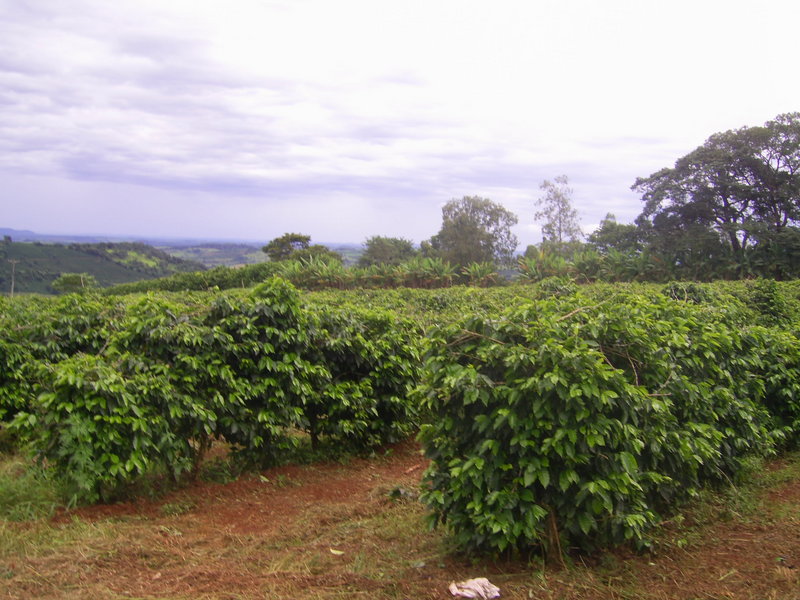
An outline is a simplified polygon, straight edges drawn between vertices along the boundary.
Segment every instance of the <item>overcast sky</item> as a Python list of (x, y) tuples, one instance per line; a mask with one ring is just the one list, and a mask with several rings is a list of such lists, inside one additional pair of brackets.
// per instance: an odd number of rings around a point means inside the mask
[(779, 114), (799, 110), (800, 3), (794, 0), (287, 0), (0, 0), (0, 226), (51, 233), (233, 238), (267, 241), (286, 232), (302, 232), (321, 242), (361, 242), (373, 235), (404, 237), (418, 242), (438, 232), (444, 202), (470, 194), (491, 198), (519, 216), (520, 249), (541, 239), (533, 215), (542, 180), (568, 175), (584, 228), (589, 232), (608, 211), (628, 223), (640, 213), (641, 201), (630, 189), (635, 179), (672, 164), (715, 132), (761, 124)]

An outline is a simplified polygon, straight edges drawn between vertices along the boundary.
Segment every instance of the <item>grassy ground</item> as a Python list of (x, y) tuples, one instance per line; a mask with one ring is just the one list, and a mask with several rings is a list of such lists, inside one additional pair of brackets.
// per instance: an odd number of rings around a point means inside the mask
[[(0, 472), (0, 508), (5, 516), (0, 522), (0, 598), (214, 599), (449, 598), (448, 583), (484, 575), (501, 588), (503, 599), (662, 599), (683, 598), (798, 599), (800, 594), (800, 458), (795, 454), (754, 469), (745, 484), (714, 494), (710, 493), (663, 525), (654, 554), (636, 555), (624, 549), (591, 556), (570, 556), (567, 568), (546, 567), (536, 556), (521, 560), (474, 560), (453, 552), (443, 531), (429, 531), (416, 492), (425, 464), (415, 443), (406, 442), (377, 457), (340, 463), (282, 467), (227, 483), (203, 482), (156, 499), (54, 512), (52, 486), (33, 475), (25, 474), (18, 459), (6, 459)], [(32, 507), (16, 513), (10, 498)]]

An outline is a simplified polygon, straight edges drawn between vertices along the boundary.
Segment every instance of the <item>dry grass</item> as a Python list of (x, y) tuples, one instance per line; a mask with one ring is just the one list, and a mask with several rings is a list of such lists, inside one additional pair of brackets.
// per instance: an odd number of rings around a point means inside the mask
[(351, 464), (285, 468), (228, 484), (202, 484), (157, 500), (82, 509), (65, 516), (21, 522), (0, 521), (0, 597), (13, 599), (54, 598), (239, 600), (280, 599), (318, 600), (339, 598), (402, 599), (446, 598), (449, 581), (484, 575), (501, 588), (504, 599), (634, 599), (709, 598), (800, 599), (800, 566), (800, 459), (786, 458), (737, 491), (705, 501), (665, 528), (657, 556), (637, 556), (623, 550), (590, 557), (575, 557), (567, 570), (546, 570), (537, 559), (509, 561), (471, 560), (450, 551), (445, 534), (427, 529), (424, 509), (412, 494), (390, 494), (394, 489), (414, 490), (421, 473), (421, 459), (415, 447), (408, 443), (386, 459), (354, 460)]

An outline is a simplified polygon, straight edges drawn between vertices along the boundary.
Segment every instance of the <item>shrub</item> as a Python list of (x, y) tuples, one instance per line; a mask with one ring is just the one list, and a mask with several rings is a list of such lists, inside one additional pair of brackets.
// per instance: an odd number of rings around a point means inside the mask
[(782, 291), (777, 282), (773, 280), (760, 279), (753, 284), (750, 293), (750, 303), (759, 315), (759, 323), (768, 326), (786, 326), (797, 320), (797, 302), (791, 302)]
[(38, 458), (56, 471), (63, 481), (72, 503), (112, 499), (123, 486), (136, 478), (161, 467), (176, 475), (190, 466), (188, 441), (176, 437), (170, 429), (167, 417), (174, 397), (164, 376), (149, 372), (127, 377), (119, 372), (118, 366), (95, 356), (77, 355), (48, 367), (51, 377), (48, 391), (40, 394), (32, 404), (30, 412), (17, 414), (15, 426), (24, 430), (36, 449)]
[[(420, 391), (433, 419), (419, 434), (432, 464), (426, 475), (424, 499), (433, 510), (433, 522), (446, 525), (462, 546), (480, 551), (522, 550), (543, 546), (552, 552), (567, 545), (588, 548), (630, 540), (644, 545), (647, 531), (660, 520), (658, 512), (668, 511), (702, 484), (735, 476), (746, 453), (769, 453), (783, 436), (763, 402), (766, 391), (752, 382), (763, 369), (764, 338), (747, 338), (724, 310), (623, 293), (596, 303), (581, 296), (529, 303), (493, 319), (474, 317), (432, 331)], [(772, 389), (789, 376), (777, 371)]]
[(411, 322), (397, 318), (391, 312), (351, 307), (346, 309), (322, 310), (313, 346), (319, 350), (317, 360), (325, 369), (325, 378), (319, 393), (304, 405), (304, 425), (311, 434), (312, 444), (316, 445), (319, 434), (333, 437), (361, 449), (397, 440), (408, 433), (416, 423), (417, 409), (409, 398), (412, 389), (418, 380), (419, 364), (419, 333)]

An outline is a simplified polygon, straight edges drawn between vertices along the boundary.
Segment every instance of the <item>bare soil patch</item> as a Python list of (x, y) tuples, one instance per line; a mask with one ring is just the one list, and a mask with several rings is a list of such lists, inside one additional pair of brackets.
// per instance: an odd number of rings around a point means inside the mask
[(425, 465), (416, 443), (409, 442), (392, 447), (385, 457), (352, 460), (348, 463), (282, 467), (226, 484), (199, 483), (157, 500), (81, 508), (40, 523), (6, 523), (3, 541), (16, 536), (19, 548), (0, 554), (0, 597), (14, 599), (98, 598), (183, 599), (348, 598), (447, 599), (449, 582), (484, 575), (501, 588), (503, 598), (586, 599), (800, 599), (800, 480), (785, 481), (764, 490), (760, 506), (749, 515), (736, 514), (712, 523), (687, 522), (666, 531), (664, 542), (655, 555), (638, 555), (622, 550), (591, 557), (575, 557), (569, 569), (544, 568), (539, 561), (474, 561), (451, 552), (442, 533), (427, 530), (424, 509), (414, 497)]

